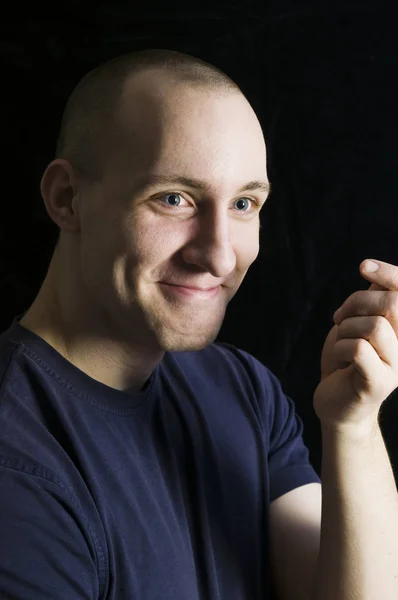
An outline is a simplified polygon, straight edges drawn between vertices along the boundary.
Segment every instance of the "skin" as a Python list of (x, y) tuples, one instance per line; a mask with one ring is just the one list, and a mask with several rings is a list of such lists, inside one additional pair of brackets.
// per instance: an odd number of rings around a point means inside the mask
[[(372, 600), (379, 598), (394, 600), (398, 597), (398, 498), (394, 475), (379, 423), (380, 408), (386, 399), (398, 385), (398, 267), (384, 262), (366, 260), (361, 263), (360, 272), (371, 284), (368, 290), (357, 291), (345, 300), (334, 316), (334, 324), (324, 344), (321, 363), (321, 380), (314, 394), (314, 406), (322, 427), (322, 510), (320, 548), (311, 600)], [(366, 270), (370, 262), (377, 266), (377, 270)], [(288, 599), (296, 597), (289, 593)]]
[[(258, 253), (258, 213), (248, 217), (240, 215), (233, 202), (243, 194), (237, 190), (249, 181), (265, 179), (266, 159), (261, 129), (245, 98), (235, 93), (221, 95), (169, 85), (159, 78), (155, 87), (143, 80), (139, 91), (126, 88), (119, 118), (118, 145), (112, 147), (99, 180), (91, 184), (79, 181), (70, 164), (60, 159), (50, 164), (43, 177), (42, 192), (49, 214), (61, 229), (61, 241), (36, 301), (21, 322), (52, 344), (59, 352), (97, 380), (119, 389), (140, 389), (165, 351), (202, 349), (216, 337), (227, 306)], [(284, 599), (339, 600), (395, 600), (398, 596), (398, 501), (393, 474), (377, 419), (384, 399), (398, 386), (398, 267), (377, 261), (377, 272), (365, 272), (366, 262), (361, 263), (361, 274), (372, 284), (369, 290), (354, 293), (342, 305), (323, 347), (320, 382), (314, 394), (314, 406), (322, 427), (322, 492), (316, 484), (293, 490), (272, 503), (271, 526), (274, 540), (284, 540), (274, 562), (280, 596)], [(207, 193), (185, 185), (142, 188), (139, 182), (151, 175), (172, 174), (206, 180)], [(200, 297), (164, 288), (162, 280), (182, 285), (219, 286), (217, 294)], [(164, 194), (178, 191), (183, 197), (183, 208), (164, 208)], [(312, 542), (308, 532), (320, 532), (320, 548)], [(263, 202), (266, 194), (244, 193)]]
[(368, 290), (357, 291), (350, 296), (334, 314), (334, 325), (328, 335), (324, 344), (321, 361), (321, 380), (314, 394), (314, 406), (323, 426), (358, 434), (363, 430), (366, 434), (378, 427), (379, 410), (383, 402), (398, 385), (398, 267), (376, 260), (366, 260), (361, 263), (360, 272), (371, 284)]
[[(227, 305), (236, 292), (259, 251), (259, 212), (267, 196), (267, 189), (241, 190), (248, 182), (257, 181), (267, 184), (265, 142), (257, 117), (243, 95), (234, 91), (216, 92), (171, 82), (160, 73), (148, 72), (127, 83), (117, 114), (111, 152), (107, 152), (99, 179), (92, 183), (79, 179), (71, 164), (63, 159), (54, 160), (43, 175), (41, 190), (48, 213), (61, 230), (60, 244), (54, 253), (47, 276), (35, 301), (20, 323), (42, 337), (69, 360), (92, 377), (116, 389), (140, 390), (165, 351), (189, 351), (202, 349), (214, 340), (221, 326)], [(199, 189), (187, 183), (149, 183), (150, 178), (176, 176), (201, 180), (206, 189)], [(187, 286), (214, 289), (210, 291), (187, 290)]]

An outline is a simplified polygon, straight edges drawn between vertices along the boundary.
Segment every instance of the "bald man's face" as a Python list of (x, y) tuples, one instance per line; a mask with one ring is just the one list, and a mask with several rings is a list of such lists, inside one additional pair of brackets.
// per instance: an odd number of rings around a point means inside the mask
[(177, 351), (201, 349), (214, 340), (221, 326), (227, 304), (236, 292), (259, 250), (259, 211), (267, 196), (266, 154), (262, 131), (254, 113), (242, 95), (234, 92), (219, 94), (161, 83), (150, 91), (139, 93), (126, 89), (119, 117), (121, 128), (117, 146), (109, 154), (102, 180), (88, 188), (81, 203), (81, 275), (84, 281), (83, 289), (89, 289), (91, 300), (101, 305), (114, 320), (115, 330), (144, 346)]

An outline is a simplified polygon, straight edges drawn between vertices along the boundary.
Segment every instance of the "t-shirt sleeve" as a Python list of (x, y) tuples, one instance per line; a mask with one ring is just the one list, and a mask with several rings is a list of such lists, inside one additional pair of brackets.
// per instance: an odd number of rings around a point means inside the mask
[(17, 470), (0, 464), (0, 599), (7, 600), (98, 600), (99, 592), (95, 550), (88, 537), (84, 527), (78, 521), (63, 491), (57, 483), (31, 473)]
[(311, 483), (320, 483), (320, 479), (309, 460), (309, 452), (303, 441), (303, 422), (296, 412), (294, 402), (284, 394), (280, 381), (270, 370), (252, 355), (227, 343), (220, 344), (232, 366), (232, 370), (235, 375), (239, 373), (237, 385), (250, 401), (260, 423), (264, 438), (264, 444), (267, 449), (269, 490), (269, 497), (272, 501), (298, 487)]
[(294, 402), (283, 393), (280, 382), (270, 371), (266, 370), (264, 377), (269, 433), (269, 449), (268, 458), (270, 489), (270, 501), (271, 501), (296, 488), (309, 483), (320, 483), (320, 479), (309, 461), (309, 452), (303, 441), (303, 422), (296, 412)]

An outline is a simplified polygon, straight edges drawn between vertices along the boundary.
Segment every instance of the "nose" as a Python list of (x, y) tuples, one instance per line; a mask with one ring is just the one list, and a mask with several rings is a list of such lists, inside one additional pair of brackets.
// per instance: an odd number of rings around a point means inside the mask
[(220, 278), (224, 278), (230, 274), (235, 268), (236, 264), (236, 255), (231, 240), (231, 228), (228, 215), (219, 213), (198, 217), (195, 226), (195, 230), (191, 240), (184, 247), (182, 251), (182, 255), (185, 262), (189, 264), (193, 264), (208, 272), (215, 277)]

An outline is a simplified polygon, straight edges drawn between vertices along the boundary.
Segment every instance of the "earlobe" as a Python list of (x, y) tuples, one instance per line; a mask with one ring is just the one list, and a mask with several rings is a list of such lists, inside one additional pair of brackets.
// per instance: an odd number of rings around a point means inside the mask
[(78, 215), (76, 210), (75, 201), (77, 194), (77, 184), (75, 175), (72, 167), (69, 162), (63, 159), (56, 159), (49, 164), (43, 175), (40, 188), (46, 209), (50, 217), (62, 231), (73, 233), (79, 231), (80, 227)]

